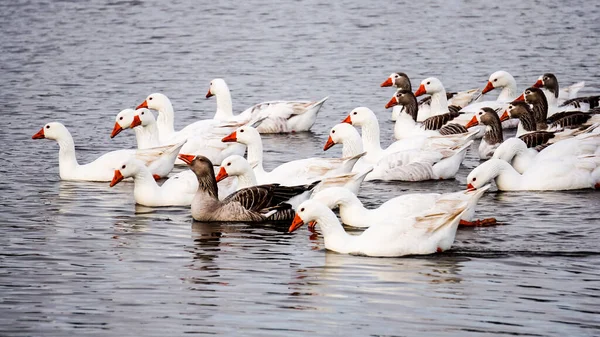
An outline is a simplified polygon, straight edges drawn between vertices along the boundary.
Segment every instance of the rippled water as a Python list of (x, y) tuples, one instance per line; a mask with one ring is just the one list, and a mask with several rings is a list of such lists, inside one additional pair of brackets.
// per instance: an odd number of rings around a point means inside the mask
[[(247, 1), (227, 4), (184, 1), (6, 1), (0, 4), (0, 97), (4, 117), (0, 133), (1, 149), (0, 322), (1, 335), (179, 335), (185, 333), (253, 335), (464, 335), (470, 333), (493, 335), (576, 336), (600, 334), (599, 194), (593, 191), (554, 193), (488, 193), (480, 203), (480, 217), (496, 216), (503, 226), (460, 230), (452, 251), (425, 257), (381, 259), (341, 255), (323, 250), (322, 238), (303, 229), (290, 235), (282, 227), (193, 223), (188, 208), (150, 209), (134, 205), (130, 182), (109, 189), (108, 184), (60, 182), (58, 178), (56, 143), (29, 139), (45, 122), (60, 121), (67, 125), (75, 138), (80, 162), (86, 162), (106, 151), (133, 146), (133, 134), (125, 132), (111, 141), (109, 137), (117, 111), (139, 104), (150, 92), (164, 92), (174, 101), (178, 127), (215, 113), (215, 101), (203, 99), (210, 79), (221, 76), (229, 82), (237, 111), (261, 100), (295, 98), (314, 99), (330, 95), (311, 133), (265, 137), (267, 168), (295, 158), (321, 155), (328, 130), (356, 106), (369, 106), (381, 117), (383, 137), (389, 144), (393, 128), (383, 107), (393, 92), (378, 86), (392, 71), (406, 71), (416, 84), (426, 76), (438, 76), (450, 90), (482, 87), (490, 73), (503, 68), (513, 74), (522, 89), (542, 73), (555, 72), (563, 85), (586, 80), (585, 93), (598, 93), (600, 4), (586, 1), (505, 1), (492, 5), (470, 1), (383, 3), (352, 0), (329, 2)], [(456, 181), (430, 182), (416, 184), (366, 183), (360, 195), (367, 205), (375, 205), (401, 193), (419, 191), (452, 191), (463, 189), (465, 176), (478, 163), (471, 152)], [(338, 156), (339, 147), (326, 154)]]

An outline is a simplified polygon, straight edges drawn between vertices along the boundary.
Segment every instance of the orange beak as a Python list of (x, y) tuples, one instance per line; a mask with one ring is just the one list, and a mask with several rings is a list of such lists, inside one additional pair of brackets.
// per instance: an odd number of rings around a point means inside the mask
[(213, 95), (210, 90), (210, 87), (206, 95), (206, 97), (207, 99), (213, 96)]
[(117, 123), (115, 123), (114, 127), (111, 133), (110, 138), (114, 138), (117, 135), (122, 131), (123, 131), (122, 127)]
[(324, 152), (325, 151), (334, 146), (335, 144), (336, 143), (332, 140), (331, 136), (329, 136), (327, 141), (323, 148)]
[(44, 130), (43, 126), (37, 133), (32, 136), (32, 139), (44, 139), (45, 137)]
[(350, 115), (349, 115), (341, 122), (343, 123), (347, 123), (352, 125), (352, 121)]
[(224, 142), (237, 142), (237, 135), (235, 130), (234, 132), (229, 135), (225, 137), (220, 141)]
[(500, 119), (501, 122), (505, 121), (510, 119), (510, 117), (508, 113), (508, 110), (505, 110), (501, 116)]
[(482, 91), (482, 94), (486, 94), (486, 93), (495, 89), (495, 88), (491, 82), (489, 81), (488, 81), (486, 86), (485, 87)]
[(543, 87), (543, 83), (542, 80), (538, 79), (533, 86), (534, 88), (538, 88)]
[(398, 105), (398, 101), (396, 97), (397, 96), (393, 96), (390, 100), (385, 106), (386, 109), (388, 109), (394, 106)]
[(417, 97), (427, 93), (425, 88), (423, 84), (421, 84), (418, 89), (415, 93), (415, 97)]
[(522, 94), (513, 101), (524, 101), (524, 94)]
[(130, 126), (130, 128), (133, 128), (141, 125), (142, 123), (138, 115), (135, 115), (132, 122)]
[(381, 83), (380, 87), (389, 87), (393, 85), (393, 82), (391, 78), (387, 78), (387, 80), (382, 83)]
[(141, 103), (141, 104), (136, 107), (136, 111), (138, 109), (144, 108), (148, 108), (148, 105), (146, 99), (145, 101)]
[(300, 218), (298, 214), (296, 214), (291, 225), (288, 230), (290, 233), (296, 230), (301, 227), (304, 223), (302, 219)]
[(476, 117), (477, 116), (473, 116), (473, 118), (467, 123), (465, 127), (468, 128), (478, 125), (479, 123)]
[(217, 176), (216, 177), (216, 181), (219, 182), (224, 179), (228, 177), (228, 174), (224, 168), (225, 167), (221, 167)]
[(193, 155), (184, 154), (180, 154), (179, 153), (178, 158), (184, 162), (188, 165), (190, 165), (194, 159), (196, 157)]
[(468, 184), (467, 185), (467, 190), (475, 190), (476, 188), (470, 183)]
[(124, 179), (123, 175), (121, 174), (120, 170), (115, 170), (113, 178), (110, 184), (110, 187), (112, 187), (116, 185), (118, 183)]

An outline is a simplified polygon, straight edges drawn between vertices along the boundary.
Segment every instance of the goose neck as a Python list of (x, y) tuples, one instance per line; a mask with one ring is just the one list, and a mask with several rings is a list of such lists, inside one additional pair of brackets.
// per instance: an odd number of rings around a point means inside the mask
[(217, 108), (214, 118), (215, 120), (226, 121), (231, 119), (234, 117), (232, 107), (232, 100), (229, 88), (225, 86), (220, 88), (216, 94), (216, 98)]
[(157, 125), (159, 136), (162, 143), (172, 137), (175, 132), (174, 129), (174, 111), (171, 101), (165, 98), (165, 101), (161, 108), (158, 110)]

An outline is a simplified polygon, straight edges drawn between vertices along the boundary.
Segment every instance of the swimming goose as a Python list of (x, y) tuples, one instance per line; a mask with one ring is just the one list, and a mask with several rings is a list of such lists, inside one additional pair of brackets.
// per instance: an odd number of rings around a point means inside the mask
[(184, 177), (167, 179), (163, 184), (159, 186), (148, 169), (142, 162), (132, 157), (116, 165), (110, 187), (114, 186), (125, 178), (132, 177), (134, 181), (134, 198), (137, 204), (152, 207), (190, 205), (196, 193), (198, 185), (195, 176), (193, 177), (196, 182), (190, 181)]
[[(549, 106), (549, 115), (550, 115), (563, 110), (576, 110), (587, 111), (594, 106), (590, 106), (590, 102), (587, 101), (588, 97), (582, 97), (578, 98), (577, 94), (580, 89), (584, 87), (585, 82), (579, 82), (570, 86), (565, 90), (559, 90), (558, 80), (554, 74), (550, 73), (545, 73), (539, 77), (533, 87), (542, 89)], [(595, 101), (597, 107), (597, 98)]]
[[(130, 109), (125, 109), (119, 112), (116, 117), (115, 125), (109, 138), (113, 138), (126, 129), (130, 129), (134, 130), (136, 136), (137, 148), (143, 149), (161, 146), (158, 137), (158, 131), (154, 117), (150, 109), (142, 108), (138, 110)], [(141, 117), (145, 120), (142, 122)]]
[[(507, 103), (513, 101), (519, 94), (517, 90), (517, 86), (516, 81), (512, 75), (505, 71), (501, 70), (495, 72), (491, 74), (485, 87), (482, 91), (482, 94), (486, 94), (491, 91), (497, 88), (501, 89), (500, 93), (497, 98), (495, 102), (503, 103)], [(486, 104), (490, 102), (487, 100)], [(471, 107), (475, 109), (475, 106)]]
[(518, 173), (523, 173), (534, 163), (539, 160), (547, 160), (564, 158), (570, 156), (577, 156), (593, 154), (600, 148), (600, 133), (592, 133), (579, 135), (573, 138), (562, 140), (551, 145), (539, 151), (534, 148), (529, 148), (525, 142), (518, 138), (510, 138), (505, 141), (498, 147), (494, 153), (493, 158), (500, 159), (506, 161), (512, 165)]
[[(238, 177), (238, 183), (237, 190), (257, 185), (256, 176), (250, 165), (246, 159), (237, 155), (232, 155), (224, 160), (216, 177), (216, 181), (219, 182), (229, 177)], [(313, 190), (313, 194), (322, 190), (333, 187), (342, 187), (354, 193), (358, 193), (361, 184), (364, 180), (366, 176), (371, 170), (361, 173), (349, 173), (328, 177), (324, 177), (319, 184), (317, 184)]]
[(185, 156), (180, 156), (190, 167), (198, 179), (198, 188), (191, 205), (192, 216), (195, 220), (209, 222), (215, 221), (242, 222), (289, 221), (294, 217), (294, 211), (292, 207), (293, 198), (306, 199), (303, 195), (310, 193), (317, 182), (309, 185), (287, 187), (276, 184), (254, 186), (238, 191), (219, 201), (217, 184), (212, 163), (205, 156), (195, 156), (193, 160)]
[(314, 221), (319, 225), (324, 238), (325, 248), (339, 253), (383, 257), (394, 257), (408, 255), (430, 254), (450, 249), (454, 241), (460, 218), (468, 206), (468, 202), (462, 201), (453, 201), (437, 204), (431, 209), (402, 218), (390, 219), (399, 225), (392, 226), (371, 226), (359, 235), (351, 235), (346, 233), (335, 214), (324, 204), (315, 200), (307, 200), (301, 204), (289, 230), (291, 232), (301, 227), (303, 223)]
[(503, 136), (502, 125), (497, 113), (497, 112), (490, 108), (485, 107), (475, 114), (471, 120), (466, 126), (468, 128), (481, 124), (486, 125), (485, 133), (480, 143), (478, 150), (480, 159), (487, 159), (491, 158), (496, 148), (504, 141)]
[(594, 188), (595, 182), (592, 176), (592, 172), (597, 168), (600, 163), (600, 157), (591, 156), (591, 157), (584, 156), (580, 157), (571, 156), (565, 158), (537, 161), (526, 169), (522, 174), (518, 173), (509, 163), (503, 160), (493, 158), (483, 163), (471, 171), (467, 178), (467, 189), (479, 188), (494, 179), (498, 188), (500, 191), (531, 191), (564, 190)]
[(323, 104), (328, 98), (327, 96), (319, 101), (274, 101), (259, 103), (247, 109), (235, 117), (232, 110), (232, 101), (230, 91), (226, 83), (223, 79), (218, 78), (211, 80), (206, 99), (216, 95), (217, 106), (217, 110), (214, 118), (223, 121), (234, 121), (246, 123), (260, 119), (264, 121), (256, 128), (261, 133), (283, 133), (307, 131), (312, 127), (316, 119), (318, 113)]
[(312, 198), (313, 199), (321, 202), (331, 209), (339, 208), (339, 214), (343, 223), (349, 226), (363, 228), (382, 225), (398, 225), (398, 223), (390, 220), (401, 218), (416, 214), (435, 207), (435, 205), (449, 200), (454, 201), (467, 201), (468, 205), (466, 211), (461, 217), (460, 224), (467, 226), (478, 226), (495, 224), (496, 220), (492, 218), (473, 221), (476, 205), (483, 193), (478, 193), (475, 195), (469, 191), (463, 191), (452, 193), (438, 194), (440, 193), (415, 193), (402, 195), (391, 199), (387, 201), (375, 208), (369, 209), (365, 208), (362, 203), (355, 194), (341, 188), (332, 188), (315, 193)]
[(429, 117), (450, 112), (449, 108), (455, 111), (459, 111), (462, 107), (454, 106), (449, 106), (447, 98), (446, 91), (441, 81), (434, 77), (430, 77), (423, 80), (414, 95), (416, 97), (426, 94), (431, 94), (431, 112)]
[[(460, 92), (449, 92), (445, 94), (450, 105), (461, 107), (465, 107), (472, 101), (475, 94), (478, 90), (476, 89)], [(393, 86), (399, 90), (407, 90), (412, 92), (412, 88), (410, 80), (406, 74), (402, 72), (395, 73), (392, 73), (388, 79), (381, 84), (381, 87), (386, 87)], [(417, 121), (420, 122), (431, 116), (431, 97), (426, 97), (418, 102), (418, 110)], [(401, 106), (393, 106), (392, 115), (392, 121), (396, 121), (399, 114), (404, 108)]]
[(254, 168), (257, 180), (259, 184), (271, 183), (292, 184), (303, 184), (324, 178), (323, 177), (346, 173), (350, 173), (354, 165), (361, 155), (358, 155), (352, 158), (310, 158), (291, 161), (280, 165), (269, 172), (265, 171), (263, 164), (263, 146), (261, 137), (257, 130), (251, 126), (243, 126), (221, 140), (224, 142), (238, 142), (247, 146), (247, 157), (248, 161)]
[(432, 116), (424, 120), (421, 124), (417, 124), (418, 107), (416, 98), (412, 92), (408, 90), (398, 90), (386, 105), (386, 109), (397, 105), (401, 105), (405, 108), (397, 117), (394, 129), (394, 134), (396, 139), (410, 138), (416, 136), (435, 136), (464, 133), (468, 132), (466, 128), (459, 124), (453, 123), (447, 124), (460, 115), (455, 111)]
[(133, 156), (143, 161), (148, 167), (156, 179), (166, 177), (172, 169), (177, 154), (185, 142), (173, 145), (142, 150), (120, 150), (108, 152), (95, 160), (87, 164), (81, 165), (77, 162), (73, 137), (68, 130), (63, 124), (56, 122), (51, 122), (42, 127), (40, 131), (31, 137), (34, 139), (49, 139), (56, 140), (60, 146), (59, 155), (59, 173), (62, 180), (87, 181), (111, 181), (115, 164), (125, 158)]

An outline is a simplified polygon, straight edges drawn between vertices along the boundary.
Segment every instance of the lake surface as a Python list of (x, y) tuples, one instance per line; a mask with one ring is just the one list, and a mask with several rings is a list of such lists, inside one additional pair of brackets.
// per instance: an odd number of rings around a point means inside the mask
[[(140, 104), (152, 91), (166, 93), (175, 104), (177, 128), (214, 114), (216, 102), (203, 99), (211, 79), (222, 76), (231, 87), (236, 113), (259, 101), (278, 99), (317, 99), (330, 95), (311, 133), (265, 136), (267, 168), (296, 158), (341, 154), (339, 146), (322, 153), (329, 129), (357, 106), (369, 106), (379, 115), (386, 145), (393, 139), (390, 112), (382, 109), (394, 91), (378, 86), (393, 71), (406, 71), (416, 85), (427, 76), (438, 76), (450, 91), (484, 86), (490, 73), (504, 68), (515, 76), (520, 89), (530, 85), (544, 72), (554, 72), (563, 86), (586, 80), (582, 94), (598, 93), (600, 73), (600, 4), (592, 1), (507, 1), (484, 4), (474, 1), (448, 1), (443, 3), (343, 1), (250, 1), (225, 3), (184, 1), (6, 1), (0, 4), (0, 98), (4, 117), (1, 129), (0, 335), (13, 336), (117, 335), (121, 336), (203, 334), (271, 336), (310, 335), (450, 335), (592, 336), (600, 334), (600, 236), (599, 193), (593, 191), (534, 193), (489, 193), (479, 202), (478, 217), (496, 216), (501, 226), (460, 230), (451, 251), (430, 256), (386, 259), (342, 255), (324, 250), (321, 235), (313, 235), (305, 228), (289, 235), (284, 226), (194, 223), (187, 208), (150, 209), (134, 205), (131, 184), (60, 182), (58, 175), (56, 142), (30, 139), (46, 122), (61, 121), (75, 137), (79, 162), (87, 162), (107, 151), (135, 146), (132, 131), (109, 139), (117, 111)], [(479, 163), (471, 150), (456, 180), (418, 183), (364, 183), (360, 197), (369, 207), (406, 192), (448, 192), (465, 189), (466, 174)]]

